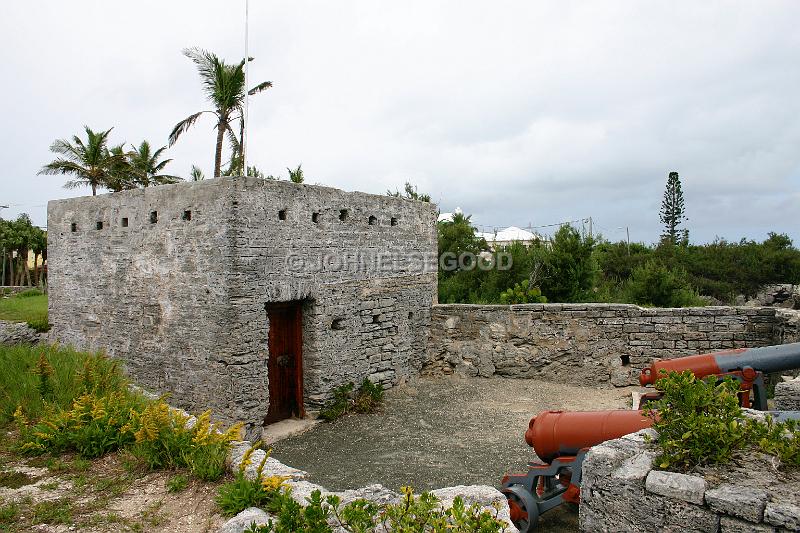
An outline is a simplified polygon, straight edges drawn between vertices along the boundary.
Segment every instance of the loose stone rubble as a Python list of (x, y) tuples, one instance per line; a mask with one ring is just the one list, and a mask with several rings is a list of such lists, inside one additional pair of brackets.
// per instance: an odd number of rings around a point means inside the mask
[(35, 344), (39, 343), (42, 339), (42, 335), (25, 323), (0, 320), (0, 345)]

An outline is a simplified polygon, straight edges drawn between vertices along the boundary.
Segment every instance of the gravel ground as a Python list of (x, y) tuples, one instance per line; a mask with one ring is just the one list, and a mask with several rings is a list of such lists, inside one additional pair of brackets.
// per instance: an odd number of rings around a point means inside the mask
[[(530, 418), (541, 411), (550, 409), (589, 410), (628, 408), (631, 388), (603, 389), (555, 384), (543, 381), (495, 378), (450, 378), (421, 378), (387, 392), (382, 412), (369, 415), (350, 415), (332, 423), (319, 424), (304, 434), (280, 441), (273, 446), (273, 456), (286, 464), (310, 472), (312, 481), (332, 490), (343, 490), (378, 483), (394, 489), (407, 484), (420, 491), (462, 484), (498, 485), (506, 471), (522, 471), (535, 456), (522, 437)], [(543, 530), (574, 530), (577, 526), (576, 513), (564, 510), (543, 521)]]

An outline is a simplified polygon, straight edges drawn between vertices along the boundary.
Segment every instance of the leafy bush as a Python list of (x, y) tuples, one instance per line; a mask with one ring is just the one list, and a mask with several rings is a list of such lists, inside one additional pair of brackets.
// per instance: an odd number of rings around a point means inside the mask
[(728, 462), (733, 452), (743, 446), (747, 438), (746, 425), (742, 423), (737, 393), (739, 389), (739, 384), (730, 378), (717, 383), (717, 377), (710, 377), (705, 380), (697, 379), (690, 371), (679, 373), (671, 373), (669, 377), (658, 380), (657, 387), (664, 395), (660, 400), (651, 404), (647, 412), (653, 417), (657, 413), (653, 426), (658, 433), (658, 442), (662, 453), (655, 461), (660, 468), (679, 467), (689, 467), (699, 464)]
[(354, 391), (354, 385), (352, 382), (333, 389), (333, 394), (334, 398), (323, 407), (319, 413), (319, 417), (327, 421), (332, 421), (351, 411), (359, 413), (371, 413), (378, 409), (383, 401), (384, 393), (383, 389), (380, 384), (374, 383), (367, 378), (365, 378), (358, 389)]
[(633, 303), (663, 307), (678, 307), (701, 306), (706, 304), (692, 288), (684, 271), (680, 268), (672, 270), (655, 261), (649, 261), (643, 265), (634, 269), (626, 287), (627, 298)]
[(142, 399), (131, 395), (118, 392), (101, 396), (85, 393), (74, 401), (71, 409), (63, 411), (52, 409), (38, 422), (30, 425), (19, 407), (15, 416), (21, 435), (20, 451), (25, 454), (38, 455), (46, 452), (55, 453), (74, 451), (86, 458), (94, 458), (116, 450), (134, 441), (133, 423), (136, 410), (141, 406)]
[(152, 401), (128, 390), (128, 383), (116, 362), (101, 354), (87, 354), (59, 348), (43, 347), (0, 347), (0, 364), (5, 369), (0, 375), (0, 423), (16, 420), (20, 434), (18, 449), (25, 454), (59, 453), (71, 451), (88, 458), (98, 457), (109, 452), (129, 447), (135, 456), (150, 468), (186, 468), (196, 477), (206, 480), (218, 479), (225, 471), (224, 463), (231, 441), (239, 438), (240, 424), (223, 431), (210, 421), (210, 412), (203, 413), (190, 425), (188, 417), (170, 408), (163, 400)]
[(234, 480), (221, 486), (217, 496), (216, 501), (225, 516), (232, 516), (249, 507), (266, 507), (275, 508), (270, 504), (280, 491), (286, 478), (275, 476), (263, 477), (263, 469), (271, 450), (267, 452), (257, 468), (255, 477), (251, 479), (244, 474), (251, 461), (251, 455), (261, 443), (257, 442), (254, 446), (250, 447), (245, 453)]
[(506, 304), (547, 303), (547, 298), (543, 296), (539, 287), (535, 287), (529, 288), (529, 281), (524, 279), (521, 283), (517, 283), (511, 288), (501, 293), (500, 298), (501, 303)]
[(294, 532), (317, 533), (329, 533), (335, 530), (342, 530), (353, 533), (371, 533), (379, 531), (390, 531), (414, 533), (468, 533), (492, 533), (504, 531), (504, 524), (477, 504), (467, 507), (460, 497), (455, 498), (452, 508), (443, 509), (437, 499), (430, 493), (423, 493), (416, 498), (411, 489), (405, 486), (402, 490), (403, 498), (399, 503), (379, 505), (362, 499), (351, 502), (342, 507), (339, 496), (329, 495), (323, 500), (321, 492), (316, 489), (307, 500), (308, 505), (302, 506), (293, 499), (289, 489), (278, 492), (272, 501), (272, 513), (278, 519), (262, 526), (252, 525), (247, 531), (251, 533), (290, 533)]
[(172, 409), (162, 400), (148, 404), (141, 412), (135, 414), (134, 424), (139, 428), (134, 432), (135, 444), (132, 448), (132, 453), (152, 469), (188, 467), (191, 473), (202, 480), (217, 480), (225, 473), (225, 459), (230, 443), (240, 437), (241, 424), (236, 424), (223, 433), (218, 426), (210, 421), (210, 411), (203, 412), (193, 424), (188, 424), (189, 418), (176, 410)]
[(738, 402), (739, 383), (729, 377), (719, 381), (714, 377), (698, 380), (690, 371), (680, 373), (673, 372), (657, 381), (656, 386), (663, 394), (661, 399), (650, 404), (645, 412), (654, 419), (653, 428), (658, 432), (657, 443), (661, 452), (654, 462), (660, 468), (686, 469), (701, 464), (727, 463), (736, 452), (756, 448), (776, 456), (785, 464), (800, 466), (800, 423), (793, 421), (778, 423), (769, 418), (766, 422), (745, 418)]

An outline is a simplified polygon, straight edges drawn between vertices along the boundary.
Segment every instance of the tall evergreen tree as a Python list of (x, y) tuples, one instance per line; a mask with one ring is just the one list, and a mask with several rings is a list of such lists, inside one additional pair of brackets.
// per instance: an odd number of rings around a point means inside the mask
[(660, 220), (665, 226), (665, 230), (662, 236), (662, 240), (668, 240), (671, 245), (677, 244), (680, 230), (679, 226), (683, 221), (688, 219), (685, 215), (684, 200), (678, 172), (670, 172), (669, 175), (660, 212)]

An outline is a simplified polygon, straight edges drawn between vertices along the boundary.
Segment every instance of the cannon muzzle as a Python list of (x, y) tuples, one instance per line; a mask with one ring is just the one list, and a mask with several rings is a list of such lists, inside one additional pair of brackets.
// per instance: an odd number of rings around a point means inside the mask
[(534, 450), (539, 458), (547, 462), (559, 457), (576, 455), (580, 450), (650, 427), (652, 423), (651, 419), (643, 415), (641, 411), (619, 410), (608, 410), (606, 411), (545, 411), (532, 418), (525, 434), (525, 440)]

